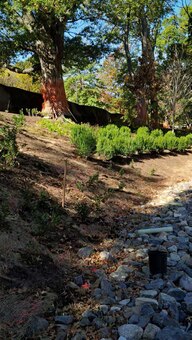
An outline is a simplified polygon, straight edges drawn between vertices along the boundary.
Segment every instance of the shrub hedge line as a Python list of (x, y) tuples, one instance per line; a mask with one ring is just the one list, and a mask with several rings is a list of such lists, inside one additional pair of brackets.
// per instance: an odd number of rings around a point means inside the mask
[(164, 134), (161, 130), (157, 129), (150, 132), (147, 127), (140, 127), (134, 136), (129, 128), (124, 126), (119, 128), (115, 125), (112, 124), (102, 128), (96, 129), (86, 124), (82, 124), (80, 125), (73, 125), (71, 129), (71, 140), (80, 155), (88, 157), (93, 153), (96, 152), (100, 155), (104, 156), (106, 159), (110, 159), (115, 156), (119, 155), (128, 156), (135, 154), (140, 154), (148, 152), (162, 152), (163, 150), (178, 151), (183, 151), (192, 146), (192, 134), (186, 135), (188, 136), (176, 137), (175, 133), (170, 131)]

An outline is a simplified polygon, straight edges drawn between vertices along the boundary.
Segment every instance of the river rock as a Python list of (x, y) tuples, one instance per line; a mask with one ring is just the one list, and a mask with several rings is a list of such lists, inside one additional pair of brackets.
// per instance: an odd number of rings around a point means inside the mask
[(137, 306), (141, 306), (145, 304), (152, 305), (150, 306), (154, 307), (154, 309), (157, 309), (158, 307), (158, 301), (154, 299), (142, 297), (139, 297), (135, 299), (135, 305)]
[(186, 293), (186, 292), (179, 288), (170, 288), (167, 293), (169, 295), (175, 298), (177, 302), (180, 302), (184, 300)]
[(145, 329), (143, 336), (143, 339), (150, 340), (154, 340), (156, 335), (161, 329), (157, 326), (153, 324), (149, 323)]
[(59, 316), (56, 316), (55, 318), (55, 322), (61, 324), (68, 325), (72, 323), (74, 319), (73, 316), (69, 315), (63, 315)]
[(42, 333), (47, 330), (49, 324), (47, 320), (43, 318), (36, 316), (32, 316), (29, 320), (27, 324), (25, 333), (25, 337), (33, 337), (38, 335)]
[(164, 328), (164, 329), (157, 333), (155, 340), (187, 340), (191, 340), (191, 337), (187, 335), (187, 333), (182, 330), (183, 329), (172, 327), (173, 326), (168, 326)]
[(81, 258), (87, 258), (91, 256), (91, 255), (94, 251), (91, 247), (87, 246), (87, 247), (80, 248), (78, 251), (78, 256)]
[(115, 280), (120, 281), (125, 281), (128, 276), (133, 270), (127, 267), (129, 266), (126, 265), (120, 265), (115, 272), (111, 273), (110, 276), (112, 278)]
[(192, 278), (186, 274), (184, 275), (180, 278), (180, 279), (179, 283), (180, 287), (186, 290), (187, 291), (192, 292)]
[(124, 337), (129, 340), (140, 340), (142, 337), (143, 333), (143, 329), (140, 327), (136, 325), (132, 324), (125, 324), (119, 327), (118, 328), (119, 335)]

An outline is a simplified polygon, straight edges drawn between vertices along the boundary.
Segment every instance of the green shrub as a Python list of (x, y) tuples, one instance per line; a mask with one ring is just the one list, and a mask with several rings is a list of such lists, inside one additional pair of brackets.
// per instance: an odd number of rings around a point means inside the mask
[(76, 123), (60, 120), (62, 119), (55, 120), (57, 121), (43, 118), (37, 123), (44, 128), (45, 128), (49, 131), (57, 134), (60, 136), (70, 136), (71, 130), (71, 129), (75, 124)]
[(97, 134), (97, 149), (96, 147), (97, 153), (100, 155), (102, 155), (107, 158), (105, 159), (110, 159), (114, 157), (115, 155), (119, 153), (120, 144), (119, 137), (119, 129), (116, 125), (110, 124), (105, 127), (101, 128), (100, 128)]
[(135, 140), (134, 138), (135, 147), (138, 152), (138, 153), (142, 153), (147, 151), (150, 150), (151, 140), (149, 135), (136, 135)]
[(21, 128), (25, 123), (25, 117), (23, 113), (18, 114), (20, 115), (16, 115), (12, 117), (13, 122), (15, 127), (17, 130), (21, 129)]
[(189, 145), (190, 147), (192, 144), (192, 133), (189, 134), (185, 137), (188, 139)]
[(149, 136), (149, 129), (150, 128), (146, 127), (142, 126), (144, 127), (139, 127), (137, 130), (137, 136)]
[(163, 134), (162, 130), (158, 129), (154, 129), (156, 130), (152, 130), (150, 134), (151, 137), (153, 138), (162, 137), (163, 135)]
[(163, 136), (159, 136), (153, 139), (153, 150), (156, 151), (163, 151), (164, 149), (164, 145), (165, 145), (164, 141), (164, 137)]
[(8, 126), (3, 126), (5, 127), (0, 128), (0, 161), (1, 165), (7, 168), (8, 167), (10, 167), (14, 166), (16, 158), (18, 154), (18, 149), (17, 145), (16, 138), (17, 131), (15, 127), (12, 128)]
[(164, 135), (164, 149), (171, 150), (169, 151), (176, 150), (177, 150), (178, 144), (178, 138), (174, 136), (170, 137), (165, 137)]
[(131, 137), (131, 132), (130, 128), (126, 127), (127, 126), (123, 126), (119, 129), (119, 133), (122, 137), (129, 138)]
[(169, 131), (163, 136), (166, 138), (170, 138), (171, 137), (172, 139), (173, 135), (175, 138), (175, 132), (171, 131)]
[(76, 205), (76, 210), (78, 214), (82, 221), (85, 221), (88, 217), (91, 211), (91, 207), (85, 202), (83, 200), (82, 202), (78, 202)]
[(99, 129), (97, 136), (97, 138), (104, 137), (109, 139), (112, 140), (119, 135), (119, 130), (120, 130), (116, 125), (110, 124), (105, 127)]
[(177, 149), (178, 151), (182, 151), (186, 150), (189, 146), (190, 145), (189, 140), (187, 137), (183, 136), (182, 135), (179, 139), (178, 137), (178, 142)]
[(134, 139), (132, 138), (127, 138), (123, 140), (122, 139), (121, 146), (121, 154), (125, 156), (129, 156), (133, 154), (137, 151), (137, 146)]
[(78, 152), (80, 156), (87, 157), (91, 155), (96, 149), (96, 139), (93, 128), (92, 129), (89, 125), (83, 124), (81, 125), (74, 125), (71, 129), (71, 140), (77, 149)]
[(99, 155), (102, 155), (106, 157), (106, 159), (110, 159), (114, 157), (116, 154), (117, 146), (116, 148), (114, 140), (108, 138), (103, 136), (98, 136), (97, 143), (97, 145), (96, 150)]

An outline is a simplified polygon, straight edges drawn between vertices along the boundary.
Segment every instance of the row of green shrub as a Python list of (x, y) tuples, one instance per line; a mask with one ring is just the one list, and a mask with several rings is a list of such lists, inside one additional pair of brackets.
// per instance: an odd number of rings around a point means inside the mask
[(160, 152), (164, 150), (177, 151), (184, 151), (192, 145), (192, 134), (180, 137), (176, 137), (175, 133), (170, 131), (164, 134), (161, 130), (157, 129), (150, 132), (147, 127), (140, 127), (134, 136), (129, 128), (124, 126), (119, 128), (115, 125), (107, 125), (106, 127), (95, 129), (85, 124), (81, 125), (73, 125), (71, 132), (71, 140), (77, 149), (78, 153), (82, 156), (89, 156), (95, 152), (109, 159), (117, 155), (129, 156), (138, 153), (140, 154), (153, 151)]
[(71, 130), (71, 128), (76, 124), (72, 122), (67, 121), (69, 120), (64, 121), (59, 119), (55, 121), (56, 120), (52, 120), (43, 118), (43, 119), (40, 120), (39, 123), (40, 126), (47, 129), (51, 132), (55, 132), (57, 134), (61, 136), (70, 136)]

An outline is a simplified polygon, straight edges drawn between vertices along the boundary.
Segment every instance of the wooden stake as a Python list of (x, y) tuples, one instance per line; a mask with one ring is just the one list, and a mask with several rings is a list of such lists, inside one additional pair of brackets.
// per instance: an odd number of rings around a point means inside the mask
[(66, 182), (67, 168), (67, 160), (64, 160), (64, 171), (63, 182), (63, 186), (62, 190), (63, 188), (62, 199), (62, 206), (64, 209), (65, 203), (65, 198), (66, 186)]

